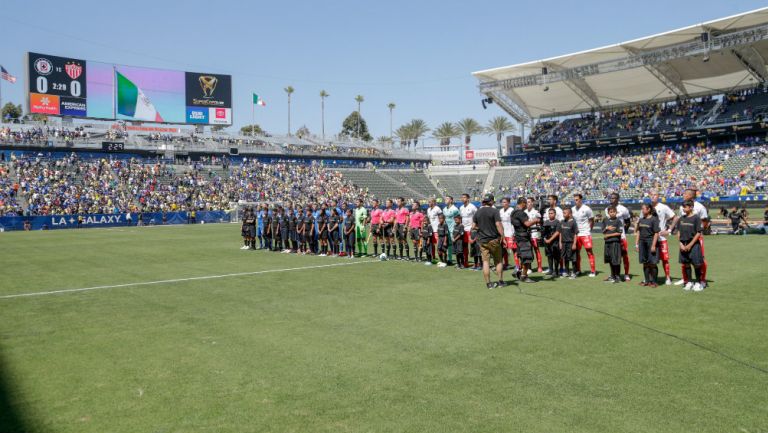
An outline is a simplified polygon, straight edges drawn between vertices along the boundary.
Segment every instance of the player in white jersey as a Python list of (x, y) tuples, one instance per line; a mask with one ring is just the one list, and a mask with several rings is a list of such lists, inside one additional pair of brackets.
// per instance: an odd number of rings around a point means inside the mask
[(549, 205), (547, 209), (545, 209), (544, 215), (548, 215), (550, 209), (554, 209), (556, 214), (556, 220), (563, 222), (562, 221), (564, 220), (563, 211), (558, 205), (558, 196), (553, 194), (548, 196), (548, 205)]
[[(610, 205), (616, 208), (617, 213), (616, 218), (621, 222), (621, 251), (625, 273), (625, 281), (630, 281), (631, 277), (629, 272), (630, 264), (628, 248), (628, 244), (626, 236), (626, 224), (630, 221), (631, 217), (630, 211), (624, 206), (619, 203), (620, 197), (618, 193), (612, 193), (610, 196)], [(608, 216), (608, 207), (605, 210), (605, 215)]]
[[(705, 206), (695, 200), (697, 195), (697, 190), (693, 189), (686, 189), (683, 194), (683, 202), (688, 201), (692, 201), (694, 205), (692, 215), (698, 216), (701, 221), (703, 230), (709, 227), (709, 219), (707, 210)], [(704, 248), (704, 240), (703, 236), (699, 236), (699, 242), (703, 259), (703, 263), (701, 266), (701, 280), (706, 282), (707, 265)], [(683, 207), (681, 205), (679, 217), (684, 215)], [(674, 284), (681, 285), (679, 281)], [(706, 283), (702, 284), (706, 288)]]
[(437, 244), (437, 235), (439, 223), (439, 217), (442, 213), (442, 209), (436, 204), (436, 201), (433, 197), (429, 202), (429, 206), (427, 210), (427, 218), (429, 222), (432, 227), (433, 232), (432, 239), (432, 257), (436, 257), (435, 247)]
[(590, 272), (589, 277), (595, 277), (595, 259), (593, 249), (591, 231), (594, 224), (594, 216), (590, 207), (583, 204), (583, 196), (579, 193), (575, 193), (574, 198), (575, 205), (572, 208), (572, 212), (573, 218), (577, 226), (578, 233), (576, 239), (576, 273), (581, 272), (581, 258), (580, 254), (582, 246), (586, 250), (590, 266)]
[(516, 268), (519, 268), (519, 260), (516, 253), (517, 247), (514, 238), (514, 227), (511, 222), (511, 216), (515, 209), (510, 206), (510, 198), (505, 197), (501, 199), (502, 207), (499, 211), (503, 229), (504, 231), (504, 244), (503, 255), (505, 268), (509, 266), (509, 256), (512, 255)]
[[(539, 244), (541, 241), (541, 225), (537, 223), (530, 227), (531, 233), (531, 245), (536, 258), (538, 269), (536, 270), (540, 273), (543, 273), (542, 262)], [(537, 219), (541, 222), (542, 218), (540, 212), (534, 208), (535, 200), (533, 197), (528, 197), (526, 204), (526, 212), (529, 220)]]
[(471, 203), (469, 195), (465, 193), (461, 197), (463, 204), (460, 206), (459, 211), (464, 228), (463, 247), (463, 252), (465, 263), (468, 263), (469, 252), (470, 248), (470, 238), (474, 216), (478, 209), (475, 205)]
[(672, 284), (670, 276), (669, 251), (668, 245), (666, 237), (670, 235), (671, 227), (675, 226), (678, 218), (672, 209), (665, 204), (660, 202), (660, 197), (657, 191), (652, 191), (650, 195), (652, 205), (656, 211), (659, 221), (660, 232), (659, 235), (659, 257), (662, 262), (666, 278), (666, 285)]

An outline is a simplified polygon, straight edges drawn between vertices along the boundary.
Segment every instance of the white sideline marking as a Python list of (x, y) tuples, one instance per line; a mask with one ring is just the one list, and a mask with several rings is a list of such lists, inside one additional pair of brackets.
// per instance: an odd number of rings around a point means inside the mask
[(5, 295), (0, 296), (0, 299), (6, 299), (52, 295), (56, 294), (91, 291), (107, 289), (153, 285), (192, 281), (215, 279), (263, 274), (323, 268), (379, 262), (375, 260), (369, 260), (367, 261), (357, 261), (346, 263), (339, 263), (298, 267), (293, 268), (277, 269), (216, 275), (172, 279), (153, 281), (128, 283), (113, 285), (107, 285), (82, 288), (65, 289), (48, 291), (24, 293)]

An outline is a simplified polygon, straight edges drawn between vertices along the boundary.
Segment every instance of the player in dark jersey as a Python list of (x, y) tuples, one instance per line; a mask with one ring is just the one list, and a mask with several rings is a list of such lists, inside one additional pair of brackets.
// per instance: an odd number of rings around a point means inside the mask
[(425, 265), (431, 265), (433, 260), (432, 253), (432, 247), (431, 243), (433, 238), (433, 233), (432, 226), (429, 221), (427, 217), (422, 220), (422, 225), (420, 231), (421, 240), (420, 244), (419, 255), (419, 260), (422, 260), (422, 251), (425, 255)]
[(448, 242), (449, 230), (443, 214), (440, 214), (438, 226), (437, 230), (438, 242), (438, 252), (439, 261), (438, 266), (441, 267), (447, 266), (447, 259), (446, 255), (448, 246)]
[(452, 240), (453, 248), (456, 258), (456, 269), (462, 269), (468, 267), (468, 263), (464, 263), (463, 245), (464, 231), (464, 227), (461, 222), (461, 215), (457, 214), (454, 218), (455, 223), (451, 236)]
[(344, 248), (345, 252), (348, 256), (351, 259), (355, 257), (356, 230), (356, 223), (352, 209), (347, 209), (343, 227)]
[(335, 206), (331, 210), (331, 215), (328, 220), (328, 226), (330, 249), (330, 256), (339, 255), (339, 228), (341, 223), (341, 219), (338, 211)]
[(298, 250), (298, 245), (296, 232), (297, 226), (297, 217), (295, 211), (290, 204), (287, 211), (287, 228), (288, 245), (286, 245), (287, 252), (294, 253)]
[(247, 208), (244, 213), (242, 229), (245, 241), (245, 245), (240, 249), (255, 249), (255, 232), (256, 218), (253, 212), (250, 208)]
[[(576, 238), (578, 231), (578, 227), (572, 217), (572, 209), (567, 207), (563, 209), (563, 215), (564, 219), (560, 225), (560, 247), (563, 259), (564, 268), (569, 279), (576, 279), (576, 250), (577, 252)], [(571, 270), (571, 266), (573, 266), (573, 271)]]
[[(684, 290), (699, 292), (703, 290), (705, 286), (703, 267), (705, 258), (699, 241), (702, 235), (703, 227), (701, 220), (698, 215), (693, 214), (694, 202), (687, 199), (682, 206), (683, 214), (678, 221), (678, 237), (680, 248), (679, 262), (681, 263), (684, 283)], [(695, 284), (691, 277), (690, 266), (693, 265), (695, 272)]]
[(549, 208), (544, 222), (542, 225), (542, 237), (545, 247), (545, 251), (548, 261), (548, 272), (545, 274), (552, 278), (556, 278), (560, 275), (561, 255), (560, 244), (559, 240), (560, 234), (560, 222), (557, 218), (557, 211), (553, 208)]
[(736, 206), (733, 206), (731, 210), (727, 215), (731, 225), (732, 230), (731, 234), (735, 235), (742, 234), (742, 229), (744, 234), (746, 234), (746, 226), (747, 228), (746, 220), (742, 211), (738, 210)]
[(329, 234), (328, 229), (328, 217), (325, 211), (321, 211), (316, 219), (318, 235), (319, 243), (319, 252), (318, 256), (324, 257), (328, 255), (328, 238)]
[(637, 223), (636, 232), (636, 248), (639, 254), (639, 261), (644, 267), (644, 272), (645, 280), (639, 285), (651, 287), (657, 287), (658, 269), (658, 241), (660, 229), (659, 224), (659, 220), (654, 207), (648, 203), (644, 203), (641, 208), (641, 216)]
[(302, 221), (301, 236), (302, 234), (302, 248), (303, 254), (312, 254), (311, 246), (313, 241), (314, 234), (314, 230), (315, 223), (311, 208), (307, 207), (305, 211), (305, 215)]
[(263, 219), (265, 230), (264, 228), (265, 249), (272, 250), (273, 235), (271, 230), (272, 224), (272, 219), (274, 216), (273, 210), (266, 208)]
[(273, 252), (282, 251), (282, 238), (281, 234), (283, 223), (283, 211), (281, 206), (278, 206), (273, 217), (271, 221), (272, 224), (271, 231), (273, 234)]
[(621, 276), (622, 248), (622, 244), (621, 239), (623, 231), (623, 222), (617, 218), (617, 207), (611, 204), (607, 209), (607, 218), (602, 221), (602, 230), (605, 244), (604, 251), (604, 263), (609, 265), (611, 272), (609, 277), (604, 280), (608, 283), (619, 283), (623, 281)]

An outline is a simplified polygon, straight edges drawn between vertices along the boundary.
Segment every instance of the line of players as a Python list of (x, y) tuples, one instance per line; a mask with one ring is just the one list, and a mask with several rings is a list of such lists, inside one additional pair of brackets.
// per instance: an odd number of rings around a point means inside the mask
[[(413, 202), (409, 210), (404, 198), (386, 201), (383, 207), (374, 199), (369, 213), (363, 201), (359, 199), (354, 210), (341, 203), (311, 205), (304, 209), (294, 209), (291, 204), (270, 209), (264, 204), (257, 211), (246, 209), (243, 220), (244, 249), (258, 249), (324, 256), (345, 255), (350, 258), (368, 256), (368, 245), (372, 244), (374, 256), (379, 256), (379, 246), (388, 259), (421, 261), (430, 266), (436, 259), (439, 267), (451, 266), (454, 256), (457, 268), (481, 269), (481, 259), (473, 217), (478, 210), (465, 193), (458, 208), (450, 195), (445, 200), (445, 206), (439, 207), (434, 199), (430, 199), (426, 214), (422, 212), (418, 201)], [(574, 207), (559, 208), (557, 195), (548, 196), (548, 207), (540, 213), (533, 198), (522, 199), (513, 207), (510, 198), (502, 198), (499, 211), (504, 232), (503, 258), (505, 267), (510, 267), (510, 257), (522, 276), (532, 273), (532, 264), (535, 257), (538, 272), (553, 278), (558, 277), (576, 278), (581, 272), (581, 249), (586, 251), (590, 269), (589, 277), (596, 277), (596, 266), (591, 233), (594, 227), (594, 216), (591, 208), (583, 203), (582, 194), (574, 194)], [(669, 250), (667, 238), (676, 229), (679, 235), (683, 278), (676, 283), (688, 290), (700, 291), (706, 287), (706, 264), (701, 232), (708, 219), (706, 208), (694, 200), (697, 191), (686, 190), (680, 215), (676, 215), (667, 205), (661, 202), (657, 192), (650, 193), (651, 203), (642, 206), (640, 218), (635, 227), (635, 247), (644, 271), (643, 285), (655, 287), (657, 283), (658, 261), (662, 262), (666, 284), (671, 284)], [(611, 194), (602, 229), (605, 241), (604, 262), (610, 266), (611, 273), (606, 282), (630, 281), (630, 263), (627, 233), (630, 225), (631, 213), (620, 202), (619, 194)], [(522, 210), (528, 223), (514, 225), (512, 215), (516, 209)], [(541, 248), (545, 253), (549, 268), (544, 272)], [(690, 265), (694, 266), (696, 279), (690, 269)], [(620, 268), (623, 263), (624, 272), (621, 276)]]

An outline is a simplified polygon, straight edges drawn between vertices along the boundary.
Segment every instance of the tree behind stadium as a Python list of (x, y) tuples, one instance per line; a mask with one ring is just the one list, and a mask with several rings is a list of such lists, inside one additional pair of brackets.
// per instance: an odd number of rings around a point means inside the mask
[[(357, 111), (354, 111), (343, 121), (341, 135), (347, 137), (361, 139), (365, 141), (371, 141), (372, 137), (369, 132), (365, 119), (361, 117)], [(359, 128), (359, 134), (357, 133)]]

